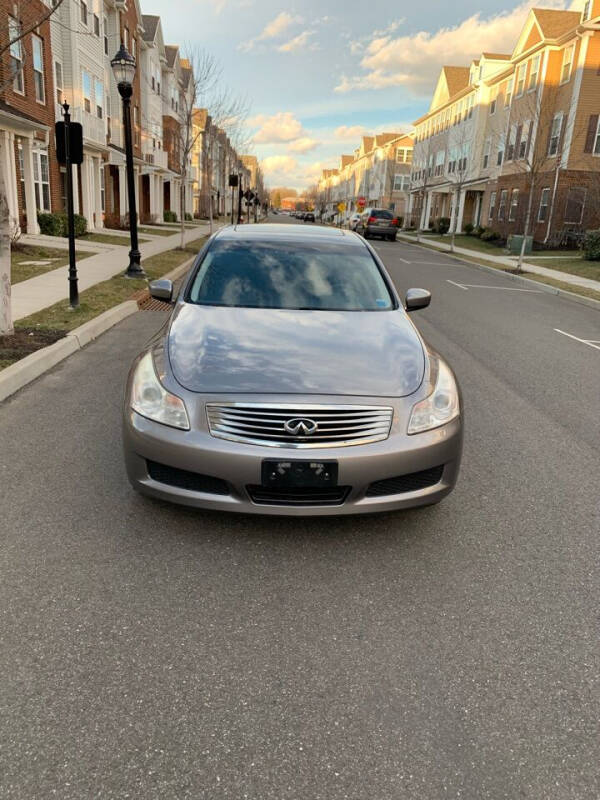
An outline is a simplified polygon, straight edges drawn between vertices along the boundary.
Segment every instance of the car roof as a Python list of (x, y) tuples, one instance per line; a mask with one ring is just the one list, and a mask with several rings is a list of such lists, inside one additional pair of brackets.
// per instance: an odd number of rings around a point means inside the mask
[(307, 227), (291, 224), (267, 223), (259, 223), (257, 224), (229, 225), (218, 231), (214, 239), (221, 241), (276, 241), (319, 242), (352, 246), (365, 246), (364, 241), (353, 232), (333, 227), (328, 227), (319, 225)]

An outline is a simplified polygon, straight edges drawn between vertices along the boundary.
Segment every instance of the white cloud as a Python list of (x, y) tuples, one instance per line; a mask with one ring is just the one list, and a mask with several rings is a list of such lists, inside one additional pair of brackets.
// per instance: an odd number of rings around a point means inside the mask
[(360, 125), (348, 126), (342, 125), (335, 129), (334, 134), (336, 139), (345, 140), (354, 140), (362, 136), (367, 134), (367, 129)]
[(320, 142), (310, 137), (306, 136), (297, 139), (289, 143), (288, 149), (290, 152), (294, 152), (302, 154), (309, 152), (319, 146)]
[[(476, 58), (484, 51), (501, 52), (512, 52), (530, 9), (537, 3), (533, 0), (527, 0), (511, 11), (504, 11), (487, 18), (478, 13), (473, 15), (454, 27), (441, 29), (436, 32), (421, 31), (413, 35), (396, 37), (389, 35), (394, 31), (390, 27), (385, 31), (375, 31), (366, 45), (360, 64), (364, 72), (358, 75), (342, 77), (335, 91), (341, 93), (357, 90), (374, 89), (405, 85), (425, 94), (430, 92), (443, 65), (468, 65), (471, 59)], [(565, 8), (564, 0), (544, 0), (544, 7)]]
[(254, 38), (246, 42), (239, 45), (237, 49), (247, 52), (253, 49), (256, 44), (276, 38), (283, 34), (291, 25), (303, 22), (302, 17), (292, 15), (286, 12), (281, 12), (263, 28), (262, 32)]
[(278, 52), (297, 52), (308, 48), (312, 49), (316, 49), (316, 44), (310, 42), (310, 37), (314, 35), (314, 31), (306, 30), (299, 34), (295, 37), (277, 47)]
[(299, 139), (306, 135), (301, 124), (294, 116), (291, 112), (279, 112), (272, 116), (268, 117), (260, 115), (251, 119), (253, 123), (261, 126), (253, 138), (256, 143), (284, 143)]

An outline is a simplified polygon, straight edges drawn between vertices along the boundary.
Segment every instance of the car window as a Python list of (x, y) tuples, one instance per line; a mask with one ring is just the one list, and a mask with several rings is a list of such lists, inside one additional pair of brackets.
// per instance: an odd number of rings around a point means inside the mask
[(376, 218), (389, 219), (393, 219), (393, 215), (390, 211), (384, 210), (375, 209), (371, 212), (371, 216)]
[(216, 241), (206, 254), (187, 294), (187, 301), (198, 304), (237, 307), (355, 311), (384, 311), (394, 308), (394, 302), (379, 268), (367, 248), (323, 243), (281, 242), (246, 242)]

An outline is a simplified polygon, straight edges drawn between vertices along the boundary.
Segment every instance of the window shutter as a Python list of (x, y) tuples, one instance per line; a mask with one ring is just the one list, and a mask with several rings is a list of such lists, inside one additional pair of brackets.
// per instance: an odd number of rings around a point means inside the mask
[(587, 135), (584, 150), (585, 153), (593, 153), (597, 128), (598, 126), (599, 114), (590, 115), (589, 119)]

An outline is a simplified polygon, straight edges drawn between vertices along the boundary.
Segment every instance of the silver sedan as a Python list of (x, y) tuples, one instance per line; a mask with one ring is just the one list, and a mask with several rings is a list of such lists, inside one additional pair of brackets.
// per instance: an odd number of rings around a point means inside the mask
[[(332, 228), (266, 224), (225, 228), (209, 239), (181, 288), (168, 323), (158, 340), (136, 358), (127, 381), (123, 413), (124, 451), (128, 476), (134, 488), (146, 495), (202, 508), (265, 514), (334, 515), (387, 511), (437, 503), (452, 490), (457, 480), (462, 448), (462, 419), (459, 387), (449, 365), (422, 340), (407, 313), (428, 306), (431, 296), (423, 289), (410, 289), (402, 303), (375, 251), (355, 233)], [(164, 279), (151, 284), (152, 296), (172, 302), (172, 284)]]

